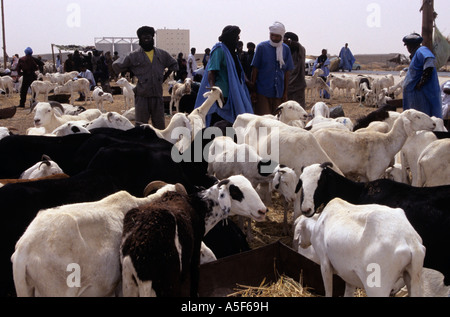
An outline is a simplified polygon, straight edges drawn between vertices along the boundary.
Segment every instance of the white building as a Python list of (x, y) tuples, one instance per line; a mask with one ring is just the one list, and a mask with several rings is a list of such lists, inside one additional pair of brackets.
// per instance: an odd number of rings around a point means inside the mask
[(186, 29), (162, 29), (156, 29), (155, 46), (168, 52), (176, 59), (180, 51), (186, 59), (190, 52), (190, 31)]

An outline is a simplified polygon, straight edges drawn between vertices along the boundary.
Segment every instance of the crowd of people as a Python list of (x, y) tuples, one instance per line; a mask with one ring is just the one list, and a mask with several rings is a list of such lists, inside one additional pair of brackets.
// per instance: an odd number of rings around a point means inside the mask
[[(164, 110), (162, 84), (173, 72), (175, 80), (181, 82), (190, 77), (198, 88), (193, 90), (197, 93), (194, 108), (200, 107), (206, 99), (202, 96), (208, 87), (217, 86), (221, 88), (225, 102), (222, 108), (214, 104), (207, 117), (207, 127), (222, 119), (232, 124), (238, 115), (244, 113), (254, 113), (259, 115), (272, 114), (280, 104), (288, 100), (293, 100), (306, 107), (305, 92), (306, 87), (305, 70), (306, 49), (300, 42), (297, 33), (287, 32), (282, 22), (274, 22), (268, 29), (268, 39), (256, 45), (252, 42), (247, 43), (247, 51), (243, 50), (244, 44), (240, 39), (241, 28), (232, 24), (224, 27), (217, 43), (210, 49), (205, 49), (200, 69), (195, 56), (197, 48), (192, 48), (186, 59), (181, 52), (176, 59), (167, 52), (154, 46), (155, 29), (146, 25), (138, 29), (139, 48), (119, 58), (117, 53), (94, 51), (84, 55), (78, 51), (68, 55), (64, 63), (58, 55), (56, 68), (62, 72), (78, 71), (80, 77), (89, 78), (92, 89), (100, 82), (105, 91), (110, 92), (109, 82), (116, 79), (119, 74), (129, 72), (138, 78), (135, 94), (136, 124), (147, 124), (151, 118), (152, 125), (160, 129), (165, 129)], [(443, 108), (443, 98), (448, 95), (439, 84), (433, 53), (421, 44), (423, 40), (419, 34), (411, 34), (402, 39), (411, 55), (411, 62), (404, 86), (404, 109), (413, 108), (441, 118), (448, 113)], [(35, 79), (35, 72), (39, 67), (39, 62), (33, 57), (31, 48), (26, 48), (24, 57), (13, 56), (12, 63), (17, 76), (23, 76), (25, 85), (22, 86), (20, 107), (24, 107), (27, 86)], [(355, 58), (346, 42), (339, 54), (339, 70), (351, 72)], [(314, 61), (313, 74), (318, 68), (323, 71), (322, 77), (325, 82), (330, 70), (330, 61), (327, 50), (323, 49), (321, 55)], [(328, 94), (323, 90), (323, 98), (329, 98)]]

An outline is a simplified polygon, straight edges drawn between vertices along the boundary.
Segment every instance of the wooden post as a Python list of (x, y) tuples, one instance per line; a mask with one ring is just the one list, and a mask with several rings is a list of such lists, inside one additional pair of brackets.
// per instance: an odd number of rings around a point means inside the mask
[(7, 59), (6, 47), (5, 30), (4, 13), (4, 9), (3, 0), (1, 0), (1, 9), (2, 23), (2, 27), (3, 45), (3, 53), (4, 65), (4, 69), (6, 69)]
[(427, 47), (432, 51), (433, 51), (432, 36), (433, 38), (433, 28), (435, 16), (434, 7), (434, 0), (423, 0), (423, 4), (421, 8), (422, 14), (422, 36), (424, 40), (423, 45)]

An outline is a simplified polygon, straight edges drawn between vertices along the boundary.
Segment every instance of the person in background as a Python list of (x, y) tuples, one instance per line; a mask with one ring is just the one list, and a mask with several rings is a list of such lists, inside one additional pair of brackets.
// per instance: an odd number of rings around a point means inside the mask
[(441, 91), (437, 71), (435, 65), (435, 57), (431, 51), (426, 46), (422, 46), (423, 39), (417, 32), (404, 37), (403, 42), (411, 56), (411, 61), (403, 85), (403, 110), (414, 109), (425, 113), (430, 116), (434, 116), (438, 118), (442, 118), (442, 106)]
[(150, 118), (153, 126), (158, 129), (165, 129), (165, 122), (163, 96), (163, 83), (169, 76), (173, 72), (178, 70), (178, 62), (166, 51), (154, 47), (154, 39), (155, 31), (153, 27), (147, 26), (142, 26), (137, 31), (140, 47), (120, 58), (113, 63), (113, 68), (116, 74), (126, 71), (130, 71), (139, 79), (135, 88), (135, 111), (136, 125), (147, 124)]
[(442, 118), (445, 119), (449, 119), (450, 115), (449, 109), (450, 105), (450, 80), (447, 80), (442, 86), (442, 91), (441, 95), (442, 99)]
[(353, 65), (355, 61), (355, 59), (351, 51), (348, 47), (348, 43), (345, 43), (345, 46), (341, 48), (339, 55), (340, 60), (339, 69), (343, 71), (347, 70), (350, 72), (352, 71)]
[(241, 58), (241, 63), (244, 70), (246, 76), (246, 80), (250, 81), (251, 79), (251, 74), (252, 70), (251, 63), (252, 63), (255, 52), (256, 45), (252, 42), (248, 42), (247, 45), (247, 51), (244, 51)]
[(74, 71), (74, 67), (72, 57), (74, 55), (68, 53), (66, 61), (64, 63), (64, 67), (63, 71), (65, 72), (69, 72)]
[(232, 124), (238, 115), (244, 113), (253, 113), (249, 92), (246, 85), (244, 71), (236, 53), (237, 44), (240, 38), (239, 36), (241, 31), (238, 26), (228, 25), (223, 29), (218, 41), (211, 50), (211, 56), (207, 66), (206, 72), (202, 79), (195, 104), (195, 108), (200, 107), (206, 99), (202, 95), (207, 91), (207, 87), (217, 86), (221, 89), (225, 101), (223, 108), (219, 108), (215, 103), (211, 108), (206, 118), (206, 126), (208, 127), (220, 121), (225, 120)]
[(20, 92), (20, 104), (16, 107), (25, 108), (26, 99), (28, 90), (32, 82), (37, 79), (36, 71), (38, 70), (38, 66), (35, 60), (32, 55), (34, 51), (28, 46), (24, 51), (25, 55), (19, 59), (17, 69), (19, 77), (22, 76), (23, 80), (22, 79), (22, 84)]
[(15, 54), (12, 59), (11, 66), (11, 76), (14, 82), (17, 82), (18, 78), (18, 73), (17, 68), (19, 60), (19, 55), (17, 54)]
[(283, 43), (283, 38), (286, 32), (283, 24), (279, 22), (275, 22), (269, 29), (270, 39), (258, 44), (252, 64), (252, 76), (251, 81), (253, 88), (252, 95), (252, 100), (255, 100), (255, 113), (259, 115), (272, 114), (280, 104), (288, 100), (287, 93), (290, 72), (294, 67), (290, 47)]
[[(314, 76), (315, 71), (320, 68), (324, 73), (319, 77), (326, 83), (328, 75), (329, 75), (330, 71), (329, 67), (330, 65), (330, 61), (328, 57), (328, 53), (326, 49), (323, 49), (321, 54), (315, 61), (313, 67), (313, 73), (312, 73)], [(325, 99), (329, 99), (330, 97), (329, 93), (325, 90), (321, 90), (321, 94)]]
[(187, 77), (193, 79), (195, 74), (194, 73), (197, 69), (198, 68), (197, 63), (195, 58), (196, 48), (191, 48), (191, 52), (188, 57), (187, 64)]
[(210, 48), (206, 48), (204, 51), (204, 56), (202, 62), (204, 69), (206, 69), (207, 64), (210, 58), (211, 50)]
[[(84, 78), (88, 80), (90, 84), (90, 90), (92, 91), (94, 90), (96, 86), (96, 82), (93, 73), (88, 69), (88, 65), (86, 62), (81, 65), (81, 66), (79, 75), (76, 77), (80, 78)], [(80, 93), (80, 95), (79, 99), (76, 100), (78, 101), (84, 101), (86, 97), (83, 93)]]
[(305, 92), (306, 87), (305, 72), (306, 49), (300, 44), (298, 36), (294, 33), (290, 32), (286, 32), (284, 36), (284, 43), (290, 47), (292, 57), (294, 65), (294, 68), (291, 72), (289, 77), (288, 92), (288, 99), (291, 100), (297, 101), (302, 107), (306, 107)]

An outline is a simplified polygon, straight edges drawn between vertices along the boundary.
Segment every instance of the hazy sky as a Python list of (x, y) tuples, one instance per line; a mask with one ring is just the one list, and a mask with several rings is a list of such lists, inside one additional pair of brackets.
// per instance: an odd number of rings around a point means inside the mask
[[(6, 48), (10, 57), (17, 52), (21, 57), (26, 46), (32, 47), (35, 54), (51, 53), (51, 43), (58, 44), (94, 45), (94, 37), (135, 37), (137, 28), (143, 25), (152, 26), (156, 29), (166, 28), (173, 29), (190, 29), (191, 46), (196, 47), (198, 53), (214, 45), (225, 26), (231, 24), (241, 27), (241, 40), (245, 43), (251, 41), (257, 44), (268, 39), (268, 28), (275, 20), (285, 24), (287, 30), (296, 33), (305, 47), (308, 55), (320, 55), (321, 49), (326, 47), (331, 55), (336, 54), (347, 41), (354, 54), (387, 53), (407, 53), (402, 41), (403, 36), (412, 32), (421, 33), (422, 14), (419, 10), (423, 0), (276, 0), (172, 0), (168, 1), (138, 0), (78, 0), (3, 0), (5, 13)], [(438, 14), (436, 24), (445, 36), (450, 35), (450, 0), (435, 0), (435, 10)]]

